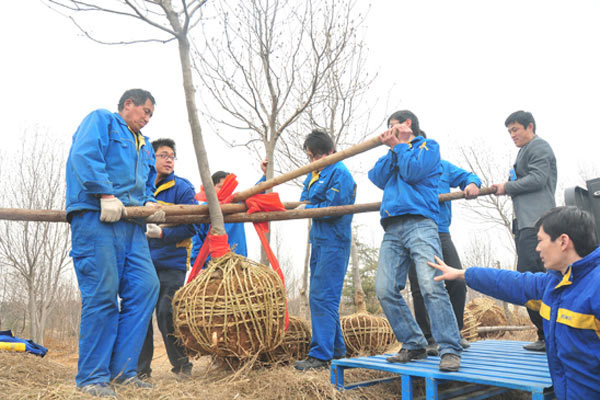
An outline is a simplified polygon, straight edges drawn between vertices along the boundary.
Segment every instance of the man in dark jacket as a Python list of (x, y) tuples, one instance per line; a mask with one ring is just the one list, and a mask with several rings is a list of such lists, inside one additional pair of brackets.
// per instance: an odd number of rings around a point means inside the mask
[(600, 285), (600, 249), (597, 245), (594, 222), (589, 214), (574, 207), (557, 207), (544, 214), (534, 225), (538, 240), (537, 249), (548, 273), (527, 273), (491, 268), (470, 268), (465, 271), (449, 267), (438, 258), (436, 264), (429, 262), (429, 265), (443, 272), (434, 280), (443, 280), (465, 279), (468, 286), (480, 292), (504, 301), (523, 305), (532, 300), (540, 299), (539, 313), (543, 320), (548, 363), (555, 392), (558, 399), (600, 399), (600, 301), (597, 290)]
[[(158, 326), (163, 338), (170, 363), (173, 367), (171, 371), (181, 378), (188, 378), (191, 374), (192, 365), (186, 356), (183, 347), (178, 343), (173, 335), (174, 330), (172, 306), (171, 301), (176, 291), (184, 284), (187, 268), (189, 264), (189, 253), (191, 249), (191, 239), (196, 232), (194, 224), (185, 224), (162, 228), (155, 224), (148, 224), (146, 234), (149, 244), (150, 252), (160, 283), (160, 290), (156, 310)], [(176, 158), (175, 142), (170, 139), (159, 139), (152, 142), (156, 157), (156, 169), (157, 173), (155, 197), (159, 203), (167, 205), (180, 204), (197, 204), (194, 187), (189, 181), (174, 174), (174, 162)], [(153, 355), (153, 329), (150, 323), (138, 362), (138, 376), (148, 378), (151, 374), (151, 363)]]
[[(548, 143), (535, 134), (536, 128), (535, 120), (530, 112), (516, 111), (506, 119), (505, 124), (515, 145), (520, 149), (518, 154), (508, 182), (493, 185), (496, 189), (496, 195), (508, 195), (512, 198), (514, 209), (513, 230), (518, 258), (517, 265), (517, 270), (521, 272), (544, 272), (543, 264), (535, 249), (537, 244), (535, 222), (547, 211), (555, 206), (555, 191), (557, 179), (557, 173), (556, 160), (552, 149)], [(545, 351), (544, 337), (542, 320), (539, 315), (540, 299), (533, 299), (527, 306), (530, 318), (538, 330), (538, 340), (523, 347), (528, 350), (539, 351)]]

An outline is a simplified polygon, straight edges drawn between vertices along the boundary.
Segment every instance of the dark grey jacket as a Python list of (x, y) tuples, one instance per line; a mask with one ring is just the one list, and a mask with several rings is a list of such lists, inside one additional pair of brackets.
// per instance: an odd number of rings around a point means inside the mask
[(551, 147), (546, 141), (535, 135), (533, 139), (519, 150), (514, 167), (517, 179), (510, 181), (505, 184), (506, 193), (512, 198), (518, 229), (534, 227), (536, 221), (547, 211), (555, 206), (555, 192), (557, 180), (557, 173), (556, 160)]

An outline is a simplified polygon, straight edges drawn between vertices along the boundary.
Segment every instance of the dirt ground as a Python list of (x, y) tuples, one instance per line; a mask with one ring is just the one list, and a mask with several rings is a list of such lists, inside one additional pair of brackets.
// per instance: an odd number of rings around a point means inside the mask
[[(234, 373), (213, 362), (210, 357), (203, 357), (193, 361), (194, 367), (191, 380), (178, 381), (170, 371), (170, 365), (162, 342), (158, 340), (155, 343), (155, 356), (152, 364), (154, 389), (149, 390), (135, 389), (117, 386), (116, 390), (120, 399), (140, 400), (144, 399), (163, 400), (186, 399), (363, 399), (401, 399), (401, 386), (399, 380), (344, 392), (337, 392), (331, 383), (329, 370), (313, 372), (300, 373), (291, 366), (276, 366)], [(0, 398), (13, 400), (40, 399), (66, 400), (95, 398), (76, 391), (74, 379), (76, 371), (77, 355), (73, 344), (58, 343), (48, 340), (46, 344), (49, 349), (48, 355), (43, 358), (27, 354), (0, 351)], [(388, 376), (382, 372), (362, 370), (346, 371), (346, 378), (348, 383)], [(509, 340), (533, 340), (533, 332), (526, 331), (506, 335), (501, 338)], [(524, 393), (514, 391), (493, 398), (497, 400), (522, 399), (531, 398)], [(416, 382), (415, 395), (424, 394), (422, 382)]]

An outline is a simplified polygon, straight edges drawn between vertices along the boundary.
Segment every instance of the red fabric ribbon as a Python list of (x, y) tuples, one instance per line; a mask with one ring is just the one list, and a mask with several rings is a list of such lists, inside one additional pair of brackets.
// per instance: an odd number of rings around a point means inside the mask
[[(280, 200), (278, 193), (274, 192), (263, 194), (258, 194), (248, 198), (245, 202), (248, 209), (247, 213), (250, 214), (257, 212), (280, 211), (285, 211), (285, 208)], [(280, 278), (285, 289), (285, 283), (284, 276), (277, 259), (271, 248), (265, 234), (269, 231), (268, 222), (257, 222), (253, 223), (260, 240), (265, 250), (268, 259), (272, 267)], [(285, 329), (288, 330), (289, 320), (287, 301), (287, 297), (286, 300), (285, 323)]]
[[(217, 193), (217, 197), (220, 204), (230, 203), (233, 196), (233, 192), (238, 184), (237, 177), (235, 174), (231, 173), (224, 178), (224, 181), (221, 187)], [(195, 197), (197, 201), (203, 202), (207, 202), (204, 186), (201, 186), (200, 191)]]
[(202, 267), (208, 257), (209, 253), (212, 258), (218, 258), (230, 251), (227, 234), (221, 235), (214, 235), (210, 234), (210, 226), (209, 228), (209, 233), (203, 243), (191, 270), (186, 283), (190, 282), (202, 271)]
[[(202, 268), (209, 254), (214, 258), (219, 257), (225, 254), (229, 251), (228, 237), (226, 234), (215, 236), (210, 234), (211, 226), (209, 226), (207, 237), (203, 243), (189, 275), (186, 283), (191, 282), (202, 270)], [(230, 202), (233, 195), (233, 191), (238, 185), (236, 174), (230, 174), (225, 177), (223, 184), (217, 193), (217, 198), (221, 204)], [(203, 185), (200, 192), (195, 195), (196, 200), (203, 202), (207, 201)]]

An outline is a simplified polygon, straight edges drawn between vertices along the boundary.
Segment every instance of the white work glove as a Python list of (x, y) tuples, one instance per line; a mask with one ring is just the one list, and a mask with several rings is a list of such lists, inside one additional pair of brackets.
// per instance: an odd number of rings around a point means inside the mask
[(116, 197), (112, 197), (108, 198), (101, 198), (100, 201), (101, 211), (100, 220), (103, 222), (117, 222), (123, 217), (127, 215), (126, 209), (121, 201)]
[(294, 209), (298, 210), (302, 210), (306, 208), (306, 205), (307, 204), (303, 203), (301, 204)]
[(147, 238), (151, 238), (160, 239), (162, 236), (162, 229), (158, 225), (150, 223), (146, 225), (146, 236)]
[(159, 209), (145, 219), (146, 222), (155, 223), (161, 223), (165, 222), (165, 218), (166, 214), (165, 214), (164, 210), (162, 210), (158, 204), (153, 202), (147, 202), (146, 201), (145, 206), (158, 208)]

